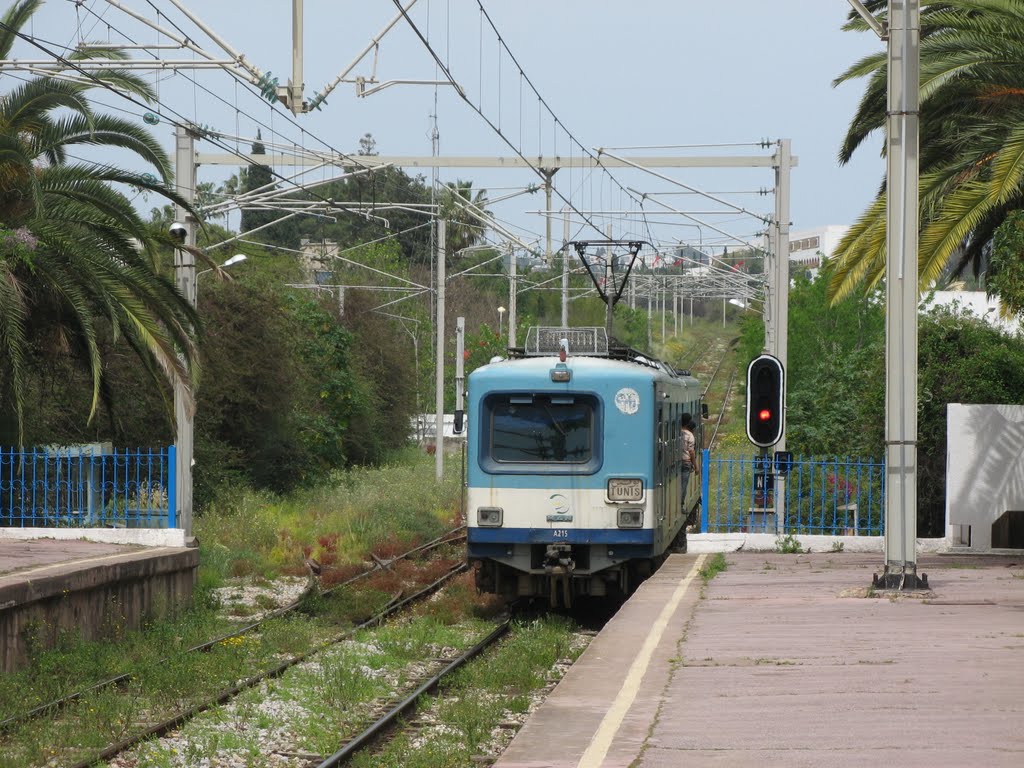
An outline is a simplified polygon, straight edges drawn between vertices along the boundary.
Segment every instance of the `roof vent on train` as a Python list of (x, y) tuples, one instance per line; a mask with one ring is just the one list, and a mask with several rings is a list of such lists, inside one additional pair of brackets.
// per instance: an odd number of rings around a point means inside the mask
[(567, 354), (574, 355), (607, 356), (609, 352), (608, 336), (605, 327), (580, 327), (572, 328), (535, 326), (528, 329), (524, 352), (525, 356), (559, 356), (563, 348), (563, 341), (567, 342)]

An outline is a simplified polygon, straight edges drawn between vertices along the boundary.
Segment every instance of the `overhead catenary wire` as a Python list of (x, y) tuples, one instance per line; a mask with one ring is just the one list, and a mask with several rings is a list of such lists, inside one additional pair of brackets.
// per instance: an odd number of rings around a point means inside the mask
[[(569, 145), (569, 153), (577, 151), (574, 143), (579, 145), (582, 151), (586, 151), (584, 147), (580, 144), (559, 119), (553, 113), (548, 105), (538, 92), (538, 102), (541, 107), (547, 108), (549, 114), (553, 119), (551, 123), (551, 139), (552, 145), (557, 146), (558, 142), (558, 132), (564, 131), (570, 140)], [(623, 188), (608, 170), (607, 168), (602, 167), (602, 171), (604, 175), (600, 187), (603, 196), (607, 187), (613, 197), (613, 202), (615, 197), (619, 197), (626, 195), (632, 197), (627, 190)], [(500, 47), (504, 46), (504, 48), (515, 63), (515, 58), (505, 44), (490, 18), (480, 3), (481, 19), (481, 24), (483, 24), (485, 19), (489, 22), (491, 26), (498, 38)], [(649, 228), (651, 223), (660, 224), (660, 222), (649, 220), (647, 212), (643, 210), (642, 201), (641, 204), (641, 210), (636, 214), (645, 217), (643, 225), (647, 228), (649, 234)], [(518, 75), (520, 78), (520, 90), (524, 87), (524, 83), (529, 83), (530, 87), (536, 92), (536, 90), (524, 72), (520, 71)], [(226, 104), (229, 102), (222, 98), (219, 95), (200, 85), (199, 87), (206, 91)], [(240, 113), (244, 114), (250, 119), (257, 121), (251, 114), (245, 111), (236, 109), (236, 115)], [(179, 32), (183, 32), (182, 28), (168, 18), (168, 22), (177, 28)], [(539, 110), (538, 117), (539, 127), (543, 127), (543, 122), (541, 118), (546, 116), (541, 115)], [(288, 193), (282, 189), (274, 195), (280, 197)], [(327, 143), (310, 133), (311, 137), (326, 145)], [(271, 106), (276, 115), (279, 110), (276, 104)], [(288, 115), (282, 115), (293, 125), (295, 124)], [(155, 9), (159, 16), (160, 12), (151, 1), (149, 5)], [(737, 143), (732, 145), (721, 145), (724, 146), (746, 146), (746, 144), (741, 144)], [(235, 88), (237, 89), (239, 80), (235, 75)], [(588, 170), (585, 176), (592, 176), (593, 170)], [(558, 195), (563, 201), (566, 198), (559, 191)], [(239, 137), (239, 131), (236, 130), (232, 136)], [(304, 138), (307, 130), (300, 128)], [(283, 181), (285, 180), (279, 175), (275, 173), (275, 176)], [(293, 184), (294, 188), (304, 188), (297, 184)], [(665, 146), (688, 146), (686, 145), (662, 145)], [(109, 8), (103, 9), (105, 15)], [(196, 81), (192, 78), (187, 78), (195, 83)], [(499, 125), (499, 131), (505, 126)], [(241, 155), (236, 149), (235, 155)], [(708, 145), (691, 145), (694, 146), (710, 146)], [(574, 170), (570, 169), (569, 173), (572, 174)], [(652, 237), (651, 240), (653, 243), (656, 239)], [(531, 232), (532, 237), (537, 233)], [(249, 85), (242, 80), (243, 84)], [(98, 23), (98, 19), (93, 25)], [(122, 34), (118, 29), (118, 34)], [(618, 190), (613, 189), (617, 186)], [(353, 213), (359, 213), (354, 210)], [(297, 176), (301, 177), (302, 173)], [(501, 57), (499, 55), (499, 63)], [(116, 30), (118, 28), (112, 27)], [(374, 191), (376, 194), (376, 187)], [(266, 123), (261, 124), (266, 125)], [(277, 133), (277, 131), (272, 132)]]
[[(0, 26), (24, 41), (32, 45), (45, 53), (68, 69), (77, 72), (85, 81), (109, 91), (140, 108), (147, 110), (151, 108), (137, 97), (119, 90), (103, 80), (80, 67), (77, 62), (62, 56), (37, 39), (0, 22)], [(209, 131), (204, 134), (204, 138), (228, 152), (237, 156), (246, 164), (255, 165), (256, 163), (227, 143), (220, 140), (215, 132)], [(187, 119), (178, 111), (161, 102), (160, 107), (176, 116), (182, 122), (177, 124), (191, 129), (195, 123)], [(280, 181), (291, 184), (298, 190), (305, 191), (304, 187), (293, 182), (267, 165), (269, 172)], [(274, 225), (296, 214), (292, 213), (260, 227), (260, 229)], [(350, 156), (339, 152), (325, 143), (331, 150), (365, 168)], [(332, 202), (312, 191), (311, 194), (325, 204)], [(340, 209), (358, 214), (360, 212), (335, 206)], [(118, 31), (126, 40), (131, 38)], [(231, 238), (231, 242), (239, 238)]]
[[(343, 161), (362, 166), (362, 162), (354, 159), (358, 157), (341, 151), (325, 140), (302, 127), (288, 114), (280, 111), (275, 104), (271, 104), (271, 119), (275, 116), (281, 117), (293, 127), (299, 130), (302, 136), (308, 135), (331, 152), (334, 156), (331, 161), (338, 162)], [(232, 104), (219, 94), (213, 91), (188, 74), (178, 72), (182, 77), (198, 88), (225, 105), (234, 109), (236, 113), (240, 111), (252, 122), (277, 136), (277, 132), (273, 124), (261, 120), (245, 110), (239, 110), (237, 103)], [(236, 73), (228, 69), (235, 81), (236, 89), (239, 82), (248, 89), (250, 95), (256, 95), (253, 89), (257, 86), (245, 79), (239, 78)], [(188, 34), (171, 18), (165, 15), (164, 16), (168, 21), (183, 37), (188, 38)], [(135, 42), (129, 35), (117, 27), (112, 28), (124, 39)], [(259, 164), (247, 159), (236, 147), (232, 153), (244, 160), (249, 164)], [(137, 14), (128, 14), (133, 18), (137, 18), (147, 25), (152, 26), (151, 22), (144, 17), (139, 18)], [(281, 148), (290, 151), (294, 151), (295, 141), (288, 145), (280, 144)], [(109, 4), (123, 10), (122, 6), (112, 0), (105, 0)], [(151, 0), (146, 1), (154, 9), (159, 17), (161, 13)], [(278, 144), (267, 140), (262, 142), (267, 146)], [(179, 116), (183, 117), (180, 113), (170, 110)], [(210, 134), (221, 133), (216, 131), (210, 131)], [(302, 189), (301, 185), (296, 185), (296, 189)], [(90, 8), (85, 9), (96, 15)], [(273, 172), (280, 179), (280, 174)], [(162, 30), (164, 34), (168, 34), (166, 30)], [(154, 60), (159, 58), (154, 55)], [(241, 138), (236, 135), (235, 139)], [(158, 101), (164, 107), (163, 103)]]
[[(73, 61), (61, 57), (30, 37), (21, 32), (10, 27), (2, 22), (0, 22), (0, 28), (3, 28), (20, 38), (30, 43), (51, 56), (55, 57), (71, 69), (78, 71)], [(355, 261), (343, 258), (340, 253), (334, 257), (340, 260), (369, 270), (373, 272), (377, 272), (389, 278), (401, 281), (424, 289), (420, 293), (428, 289), (414, 282)], [(296, 213), (289, 213), (283, 217), (260, 227), (256, 229), (241, 233), (227, 240), (212, 245), (206, 249), (208, 251), (218, 247), (222, 247), (230, 242), (242, 241), (245, 236), (259, 229), (279, 223), (283, 219), (296, 215)], [(94, 82), (97, 86), (102, 87), (110, 91), (135, 104), (140, 105), (138, 99), (130, 95), (117, 90), (101, 79), (91, 75), (87, 75), (90, 81)], [(363, 247), (372, 243), (363, 243), (346, 250), (345, 252)], [(417, 229), (424, 226), (429, 226), (429, 221), (425, 223), (409, 229)], [(394, 233), (380, 239), (382, 240), (397, 236), (400, 233)], [(231, 151), (230, 145), (222, 144), (221, 147)], [(262, 246), (267, 246), (267, 244), (261, 243), (255, 243)], [(286, 250), (295, 250), (293, 249), (283, 249)], [(295, 252), (302, 253), (300, 250)], [(326, 202), (328, 200), (321, 198)]]
[[(195, 85), (223, 103), (229, 106), (232, 106), (223, 97), (207, 88), (193, 78), (186, 75), (182, 75)], [(249, 119), (263, 127), (268, 127), (266, 122), (259, 120), (244, 110), (239, 109), (236, 102), (234, 109), (236, 116), (236, 121), (238, 113), (240, 112), (246, 115)], [(182, 36), (184, 38), (188, 37), (183, 29), (169, 17), (165, 16), (170, 24), (174, 26)], [(234, 76), (236, 81), (235, 85), (236, 89), (239, 81), (248, 88), (252, 88), (251, 84), (244, 79), (239, 79), (236, 72), (228, 72)], [(322, 139), (313, 134), (309, 134), (314, 138), (325, 146), (329, 146), (332, 151), (337, 153), (342, 156), (345, 156), (339, 152)], [(300, 132), (301, 130), (304, 136), (307, 133), (304, 128), (298, 126), (290, 116), (282, 113), (285, 119), (294, 126), (299, 127)], [(565, 131), (565, 126), (556, 117), (553, 125)], [(152, 0), (147, 0), (150, 6), (154, 8), (159, 16), (160, 12), (153, 4)], [(117, 30), (120, 35), (130, 40), (131, 38), (122, 31), (121, 30)], [(550, 113), (550, 107), (548, 107), (541, 97), (540, 102), (548, 109)], [(275, 132), (272, 126), (269, 126), (271, 131)], [(573, 149), (570, 143), (570, 152)], [(490, 23), (493, 29), (493, 22)], [(410, 7), (411, 3), (405, 7)], [(146, 22), (152, 24), (147, 19)], [(604, 169), (606, 174), (608, 169)], [(575, 143), (580, 144), (577, 140)], [(113, 0), (108, 0), (106, 1), (110, 2)], [(503, 47), (507, 50), (507, 46)], [(275, 108), (275, 115), (277, 111)], [(519, 73), (524, 76), (523, 73)], [(532, 89), (532, 83), (530, 83)], [(275, 107), (278, 105), (272, 105)], [(571, 177), (571, 170), (570, 175)]]
[[(402, 13), (408, 24), (446, 78), (454, 87), (456, 92), (463, 100), (502, 140), (512, 150), (522, 159), (524, 163), (540, 177), (544, 179), (544, 174), (523, 154), (512, 140), (502, 132), (498, 125), (484, 113), (482, 105), (482, 91), (477, 105), (470, 100), (466, 92), (409, 14), (403, 8)], [(552, 117), (555, 124), (565, 131), (578, 146), (586, 152), (586, 148), (571, 135), (538, 91), (504, 41), (483, 5), (478, 2), (481, 18), (486, 20), (497, 37), (501, 46), (516, 66), (520, 75), (527, 83), (538, 99), (538, 147), (542, 151), (543, 143), (541, 119), (542, 115), (541, 105)], [(553, 192), (569, 207), (575, 211), (577, 207), (556, 188)], [(588, 217), (580, 215), (582, 219), (588, 223), (594, 230), (604, 235), (600, 227)], [(481, 34), (481, 54), (480, 81), (482, 90), (482, 31)], [(397, 8), (402, 9), (401, 0), (392, 0)], [(602, 167), (607, 176), (612, 177), (608, 169)], [(616, 181), (620, 188), (626, 189)]]

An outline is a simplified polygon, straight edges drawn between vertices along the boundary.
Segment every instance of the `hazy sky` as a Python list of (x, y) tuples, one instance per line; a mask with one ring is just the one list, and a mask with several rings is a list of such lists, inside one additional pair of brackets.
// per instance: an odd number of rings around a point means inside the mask
[[(587, 148), (746, 143), (789, 137), (800, 164), (791, 177), (793, 230), (828, 224), (850, 224), (871, 199), (884, 172), (877, 138), (845, 168), (835, 160), (841, 138), (864, 87), (859, 82), (834, 89), (830, 81), (860, 56), (884, 49), (874, 34), (841, 32), (849, 6), (845, 0), (722, 0), (715, 2), (688, 0), (484, 0), (484, 5), (515, 61), (502, 48), (475, 0), (419, 0), (409, 14), (469, 97), (525, 155), (579, 153), (572, 140)], [(435, 104), (441, 155), (513, 155), (513, 151), (449, 86), (397, 85), (360, 99), (353, 84), (340, 84), (319, 112), (294, 118), (281, 105), (273, 106), (223, 71), (208, 71), (144, 75), (157, 86), (166, 118), (182, 117), (226, 133), (252, 137), (259, 128), (267, 139), (354, 152), (363, 133), (373, 133), (380, 154), (428, 155)], [(397, 12), (391, 0), (305, 0), (305, 84), (308, 99), (345, 68)], [(181, 1), (256, 66), (286, 81), (291, 70), (291, 3), (286, 0)], [(103, 0), (49, 0), (27, 31), (50, 44), (73, 45), (80, 39), (164, 44), (168, 41)], [(636, 207), (622, 187), (661, 192), (682, 189), (637, 171), (616, 171), (613, 176), (561, 171), (554, 184), (581, 210), (616, 210)], [(431, 54), (403, 20), (380, 43), (376, 64), (378, 80), (443, 80)], [(746, 193), (773, 186), (770, 171), (707, 171), (700, 173), (675, 170), (663, 173), (757, 213), (772, 211), (772, 197)], [(218, 58), (224, 54), (168, 0), (119, 0), (122, 5), (167, 28), (178, 27)], [(441, 171), (441, 180), (471, 179), (495, 198), (537, 181), (530, 171), (483, 170)], [(660, 240), (716, 241), (715, 233), (649, 206), (648, 230)], [(543, 232), (543, 194), (517, 197), (494, 208), (500, 218), (538, 234)], [(763, 226), (755, 218), (701, 213), (728, 231), (747, 238)], [(682, 211), (720, 210), (719, 205), (690, 194), (660, 197)], [(690, 149), (688, 153), (766, 154), (754, 145), (720, 149)], [(198, 180), (220, 182), (231, 169), (200, 168)], [(108, 93), (100, 100), (138, 115), (144, 111)], [(153, 129), (171, 150), (171, 126), (166, 119)], [(539, 108), (520, 67), (555, 114)], [(18, 58), (41, 57), (26, 43), (14, 47)], [(372, 76), (372, 53), (352, 73)], [(611, 217), (617, 234), (626, 234), (628, 218)], [(163, 59), (194, 58), (192, 53), (164, 50)]]

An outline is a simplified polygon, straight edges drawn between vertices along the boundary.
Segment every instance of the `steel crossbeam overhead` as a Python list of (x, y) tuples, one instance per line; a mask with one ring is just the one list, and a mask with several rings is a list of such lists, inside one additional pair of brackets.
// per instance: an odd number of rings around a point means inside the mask
[[(105, 71), (114, 68), (125, 70), (142, 70), (149, 71), (165, 69), (226, 69), (230, 70), (235, 69), (233, 61), (209, 59), (197, 60), (140, 60), (91, 58), (75, 61), (75, 69), (87, 71)], [(34, 72), (45, 73), (63, 72), (69, 68), (64, 64), (50, 59), (0, 59), (0, 70), (9, 69), (27, 69)]]
[[(615, 168), (772, 168), (777, 160), (771, 156), (713, 156), (709, 157), (661, 156), (647, 156), (615, 158), (605, 155), (600, 157), (584, 156), (541, 156), (524, 158), (509, 156), (410, 156), (363, 155), (355, 156), (296, 149), (296, 152), (259, 154), (239, 153), (200, 153), (196, 155), (196, 164), (236, 166), (243, 163), (290, 166), (314, 165), (325, 162), (346, 168), (361, 166), (375, 168), (382, 165), (392, 165), (405, 168), (519, 168), (532, 170), (538, 167), (549, 169), (572, 168), (576, 169)], [(793, 157), (793, 166), (798, 158)]]
[(702, 299), (739, 299), (748, 303), (762, 301), (762, 282), (747, 275), (730, 277), (720, 272), (711, 271), (699, 274), (683, 274), (634, 272), (632, 276), (633, 286), (639, 295), (646, 295), (655, 287), (665, 286), (673, 292), (685, 298)]
[[(75, 67), (80, 71), (95, 71), (113, 68), (128, 70), (187, 70), (220, 69), (258, 88), (266, 99), (283, 103), (295, 116), (319, 109), (327, 97), (341, 82), (355, 85), (357, 96), (364, 97), (397, 84), (452, 86), (448, 80), (392, 79), (381, 82), (376, 76), (379, 43), (418, 0), (411, 0), (379, 31), (344, 70), (319, 93), (307, 100), (304, 95), (303, 59), (304, 0), (292, 0), (292, 73), (286, 84), (281, 86), (270, 72), (265, 72), (234, 47), (179, 0), (168, 1), (221, 50), (219, 55), (211, 54), (177, 26), (169, 27), (151, 19), (118, 0), (106, 0), (107, 4), (139, 23), (155, 31), (167, 42), (149, 45), (133, 44), (117, 46), (127, 50), (140, 50), (153, 54), (153, 60), (99, 58), (76, 60)], [(68, 70), (66, 62), (49, 60), (0, 59), (0, 70), (9, 69), (55, 74)], [(352, 72), (372, 51), (374, 55), (370, 74), (352, 76)], [(192, 52), (198, 59), (161, 59), (157, 52), (171, 51)], [(86, 52), (90, 46), (81, 46)]]

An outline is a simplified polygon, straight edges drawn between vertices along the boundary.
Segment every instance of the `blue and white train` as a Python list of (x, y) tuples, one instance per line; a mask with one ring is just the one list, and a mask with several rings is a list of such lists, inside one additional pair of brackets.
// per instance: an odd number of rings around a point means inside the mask
[(580, 596), (626, 595), (657, 568), (671, 547), (685, 546), (685, 525), (699, 504), (699, 481), (694, 476), (683, 494), (681, 471), (683, 448), (681, 417), (688, 413), (701, 423), (702, 391), (698, 380), (646, 355), (610, 344), (603, 328), (532, 328), (523, 349), (474, 371), (468, 381), (467, 500), (468, 554), (480, 590), (512, 597), (544, 597), (567, 608)]

